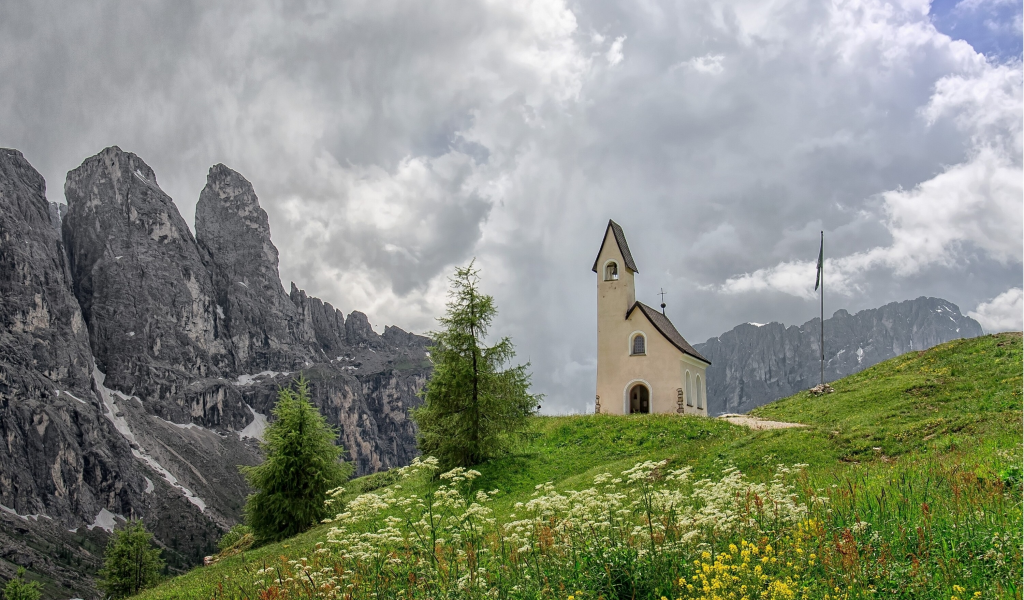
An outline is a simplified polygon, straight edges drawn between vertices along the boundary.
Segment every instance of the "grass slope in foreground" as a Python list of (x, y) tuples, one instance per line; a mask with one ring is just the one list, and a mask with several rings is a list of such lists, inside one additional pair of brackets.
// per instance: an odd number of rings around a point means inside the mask
[[(901, 356), (834, 383), (835, 393), (818, 398), (803, 392), (753, 411), (758, 417), (807, 424), (805, 428), (755, 432), (714, 419), (671, 416), (584, 416), (535, 419), (536, 436), (521, 455), (481, 465), (478, 473), (438, 480), (419, 472), (394, 485), (395, 474), (379, 474), (352, 481), (344, 497), (349, 516), (281, 543), (242, 552), (164, 583), (140, 598), (567, 598), (942, 598), (1021, 598), (1022, 560), (1022, 355), (1020, 333), (956, 341), (925, 351)], [(502, 492), (486, 499), (476, 493), (496, 489)], [(420, 518), (430, 503), (434, 519)]]

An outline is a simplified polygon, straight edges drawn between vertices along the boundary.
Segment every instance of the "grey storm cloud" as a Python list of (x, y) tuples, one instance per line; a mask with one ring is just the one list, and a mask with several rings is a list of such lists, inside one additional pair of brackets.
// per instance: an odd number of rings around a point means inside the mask
[(344, 309), (367, 311), (373, 323), (427, 331), (444, 308), (447, 275), (475, 257), (500, 312), (494, 333), (513, 337), (550, 412), (583, 411), (594, 396), (596, 299), (591, 265), (609, 217), (622, 224), (639, 267), (638, 297), (653, 304), (664, 287), (670, 318), (693, 344), (747, 321), (801, 323), (816, 314), (812, 291), (819, 230), (825, 230), (834, 281), (825, 308), (855, 310), (926, 294), (949, 298), (993, 328), (1021, 327), (1021, 59), (988, 57), (934, 29), (927, 0), (782, 1), (539, 1), (168, 2), (95, 1), (69, 3), (14, 1), (0, 5), (0, 145), (20, 149), (49, 182), (49, 199), (60, 201), (64, 173), (112, 143), (143, 156), (190, 222), (209, 166), (222, 161), (251, 179), (270, 220), (284, 278)]

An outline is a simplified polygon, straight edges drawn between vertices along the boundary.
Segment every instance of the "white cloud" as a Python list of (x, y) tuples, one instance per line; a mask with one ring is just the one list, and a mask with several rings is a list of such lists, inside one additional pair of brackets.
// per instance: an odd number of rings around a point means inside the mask
[(606, 59), (609, 65), (614, 66), (622, 62), (624, 58), (623, 50), (623, 46), (627, 36), (619, 36), (614, 40), (606, 54)]
[(1019, 65), (991, 64), (987, 61), (966, 72), (955, 73), (939, 78), (934, 87), (934, 92), (928, 103), (921, 111), (929, 125), (935, 125), (941, 118), (951, 117), (960, 129), (969, 133), (976, 145), (1003, 145), (1007, 152), (1021, 152), (1021, 73)]
[(1024, 327), (1024, 291), (1020, 288), (1012, 288), (990, 300), (982, 303), (973, 311), (968, 312), (968, 316), (972, 317), (980, 323), (986, 332), (993, 333), (1005, 331), (1021, 331)]
[(993, 148), (982, 147), (970, 161), (951, 167), (941, 174), (909, 191), (897, 190), (883, 194), (894, 243), (889, 249), (869, 251), (898, 275), (913, 273), (925, 266), (937, 263), (948, 265), (955, 262), (963, 245), (969, 243), (1001, 262), (1020, 261), (1024, 215), (1021, 204), (1023, 173), (1019, 162)]
[[(883, 193), (886, 224), (893, 239), (893, 244), (826, 260), (825, 267), (829, 290), (847, 295), (862, 292), (867, 277), (876, 269), (885, 269), (897, 276), (908, 276), (934, 265), (953, 266), (963, 259), (964, 250), (979, 249), (989, 257), (1001, 263), (1021, 262), (1024, 214), (1021, 199), (1024, 195), (1024, 172), (1004, 155), (990, 148), (982, 148), (971, 161), (954, 166), (911, 190), (896, 190)], [(814, 261), (787, 261), (745, 274), (728, 278), (719, 289), (726, 293), (744, 293), (774, 290), (804, 298), (815, 298), (813, 287), (816, 266)]]
[[(965, 61), (974, 72), (946, 75), (936, 82), (932, 96), (919, 112), (930, 127), (949, 118), (970, 137), (972, 147), (967, 161), (944, 168), (942, 172), (908, 190), (898, 189), (883, 192), (880, 218), (892, 237), (891, 243), (827, 260), (826, 268), (831, 290), (849, 295), (863, 291), (863, 284), (871, 272), (882, 268), (897, 276), (909, 276), (931, 266), (954, 266), (979, 251), (1001, 264), (1018, 263), (1024, 258), (1024, 170), (1021, 165), (1022, 89), (1019, 67)], [(813, 298), (814, 262), (786, 261), (727, 279), (719, 289), (727, 294), (775, 290), (803, 298)]]
[[(272, 221), (288, 223), (286, 227), (274, 226), (274, 239), (281, 248), (281, 271), (287, 278), (345, 309), (367, 311), (376, 324), (398, 323), (409, 329), (424, 330), (435, 326), (433, 318), (443, 310), (445, 277), (451, 265), (469, 261), (493, 206), (505, 200), (502, 185), (537, 128), (543, 127), (549, 113), (575, 104), (590, 68), (590, 59), (578, 45), (576, 17), (562, 2), (457, 3), (407, 14), (394, 3), (351, 5), (330, 10), (314, 30), (274, 19), (277, 9), (263, 5), (225, 36), (241, 56), (253, 56), (264, 68), (246, 106), (237, 106), (238, 89), (217, 87), (215, 105), (222, 110), (215, 137), (230, 144), (231, 166), (251, 177)], [(274, 64), (270, 50), (302, 52), (308, 47), (324, 49), (305, 68), (319, 73), (319, 81), (306, 80), (300, 72)], [(288, 173), (274, 173), (283, 156), (287, 156)], [(471, 16), (488, 24), (479, 29)], [(611, 45), (621, 53), (622, 39)]]
[(688, 61), (685, 64), (694, 70), (700, 73), (715, 75), (722, 73), (724, 69), (722, 63), (724, 56), (720, 54), (709, 54), (692, 58)]

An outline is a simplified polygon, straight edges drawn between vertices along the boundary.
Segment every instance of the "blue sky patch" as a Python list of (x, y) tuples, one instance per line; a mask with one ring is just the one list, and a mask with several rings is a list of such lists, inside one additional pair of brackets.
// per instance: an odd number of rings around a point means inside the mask
[(1022, 3), (1017, 0), (934, 0), (931, 5), (931, 13), (932, 21), (938, 30), (955, 39), (961, 39), (971, 44), (974, 49), (1001, 62), (1021, 57), (1024, 46), (1021, 29), (1022, 15)]

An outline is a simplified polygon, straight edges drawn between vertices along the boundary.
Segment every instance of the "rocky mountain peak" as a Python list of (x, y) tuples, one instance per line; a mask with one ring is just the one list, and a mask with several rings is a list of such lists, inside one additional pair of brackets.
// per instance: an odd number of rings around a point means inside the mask
[(272, 281), (277, 288), (281, 288), (278, 272), (279, 260), (278, 250), (271, 241), (269, 221), (267, 214), (261, 207), (251, 183), (240, 174), (222, 164), (217, 164), (210, 168), (206, 185), (201, 194), (196, 209), (196, 235), (200, 243), (209, 249), (218, 264), (226, 268), (237, 270), (242, 267), (255, 268), (261, 272), (261, 278)]
[[(6, 148), (0, 148), (0, 165), (4, 185), (5, 199), (13, 206), (35, 205), (39, 203), (39, 199), (45, 200), (45, 181), (41, 174), (32, 167), (19, 150)], [(20, 188), (21, 194), (14, 195), (15, 187)]]
[[(134, 153), (122, 151), (118, 146), (110, 146), (84, 161), (80, 167), (69, 172), (65, 184), (65, 189), (70, 185), (74, 189), (81, 188), (82, 178), (87, 178), (95, 183), (102, 183), (109, 188), (105, 191), (114, 191), (113, 195), (105, 194), (101, 197), (108, 203), (117, 202), (127, 209), (132, 181), (159, 190), (155, 173), (149, 165)], [(153, 201), (173, 205), (169, 197), (161, 192), (158, 196), (154, 194)], [(101, 196), (93, 194), (93, 200), (98, 201)]]
[(67, 389), (80, 390), (89, 388), (91, 369), (87, 331), (77, 302), (71, 292), (71, 277), (59, 231), (53, 227), (50, 203), (46, 200), (44, 179), (17, 150), (0, 149), (0, 231), (8, 234), (0, 237), (0, 288), (4, 305), (0, 312), (0, 361), (15, 363), (35, 371)]
[(157, 186), (154, 171), (139, 157), (115, 147), (105, 149), (68, 173), (64, 189), (69, 209), (62, 226), (77, 297), (90, 333), (91, 348), (99, 368), (107, 375), (108, 386), (145, 396), (173, 395), (188, 379), (217, 375), (227, 356), (227, 350), (218, 336), (218, 317), (212, 281), (201, 259), (196, 242), (170, 197)]
[(378, 334), (374, 332), (368, 318), (364, 313), (357, 311), (353, 311), (346, 320), (345, 324), (346, 340), (349, 345), (359, 347), (375, 348), (383, 346), (383, 342)]
[(209, 170), (207, 184), (202, 191), (196, 209), (196, 236), (214, 283), (218, 308), (224, 316), (224, 323), (234, 359), (234, 370), (241, 373), (275, 369), (288, 370), (307, 361), (316, 351), (316, 338), (311, 324), (300, 312), (283, 289), (278, 272), (279, 254), (272, 241), (267, 213), (261, 207), (251, 183), (238, 173), (219, 163)]

